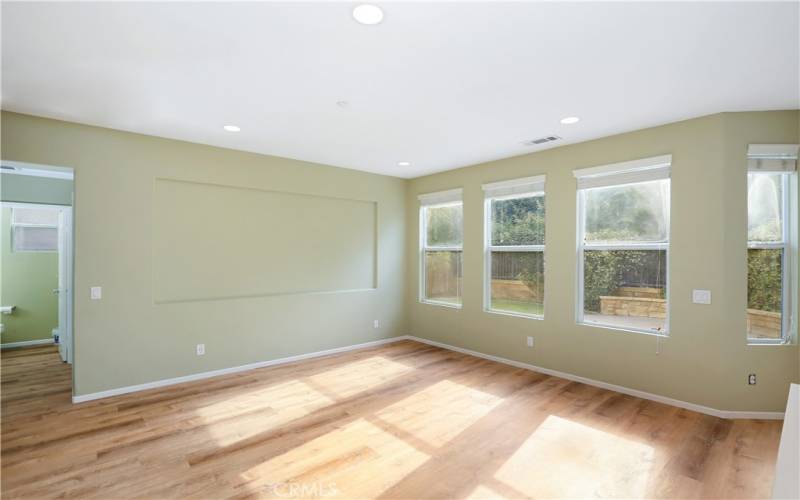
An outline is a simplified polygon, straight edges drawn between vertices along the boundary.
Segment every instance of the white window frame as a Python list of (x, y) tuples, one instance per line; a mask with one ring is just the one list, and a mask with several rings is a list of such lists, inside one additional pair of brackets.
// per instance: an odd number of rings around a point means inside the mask
[[(670, 255), (669, 247), (670, 237), (671, 197), (671, 181), (665, 217), (667, 240), (653, 242), (617, 243), (585, 243), (585, 226), (586, 190), (593, 188), (619, 186), (659, 180), (670, 180), (671, 155), (660, 156), (601, 166), (574, 170), (573, 173), (577, 180), (577, 228), (576, 247), (577, 275), (576, 321), (579, 325), (665, 337), (669, 336), (670, 310), (671, 306), (669, 269)], [(662, 250), (666, 252), (665, 320), (663, 330), (659, 331), (584, 321), (584, 256), (587, 251)]]
[[(793, 341), (795, 325), (794, 297), (792, 282), (796, 283), (797, 262), (795, 256), (797, 252), (792, 250), (792, 242), (797, 240), (795, 226), (797, 222), (791, 214), (797, 211), (796, 169), (798, 154), (798, 145), (776, 144), (753, 144), (748, 146), (748, 175), (761, 173), (782, 174), (782, 240), (778, 242), (760, 242), (747, 240), (747, 249), (782, 249), (781, 306), (781, 337), (776, 339), (754, 338), (747, 335), (747, 343), (753, 345), (773, 345), (788, 344)], [(749, 199), (748, 202), (747, 228), (749, 226)]]
[(58, 233), (58, 222), (54, 225), (48, 224), (15, 223), (14, 219), (14, 212), (19, 209), (33, 210), (40, 209), (46, 209), (63, 208), (59, 206), (49, 205), (30, 205), (11, 203), (4, 203), (3, 206), (11, 208), (10, 221), (10, 240), (12, 253), (58, 253), (58, 242), (54, 250), (18, 250), (16, 247), (16, 228), (46, 228), (55, 229)]
[[(425, 296), (426, 288), (426, 263), (425, 256), (427, 251), (436, 251), (461, 252), (462, 272), (463, 272), (463, 190), (459, 188), (445, 191), (424, 194), (417, 196), (420, 202), (419, 215), (419, 285), (418, 298), (420, 303), (456, 309), (463, 309), (463, 288), (461, 297), (462, 303), (457, 304), (429, 299)], [(462, 240), (461, 245), (441, 246), (427, 246), (427, 223), (426, 210), (433, 208), (440, 208), (450, 206), (462, 206)]]
[(539, 245), (492, 245), (492, 201), (517, 199), (541, 196), (545, 196), (545, 175), (536, 176), (497, 182), (483, 185), (484, 197), (484, 280), (483, 300), (484, 311), (488, 313), (520, 317), (530, 319), (543, 320), (546, 297), (546, 293), (543, 302), (543, 314), (539, 315), (521, 313), (492, 309), (491, 304), (492, 262), (492, 252), (541, 252), (546, 259), (545, 244)]

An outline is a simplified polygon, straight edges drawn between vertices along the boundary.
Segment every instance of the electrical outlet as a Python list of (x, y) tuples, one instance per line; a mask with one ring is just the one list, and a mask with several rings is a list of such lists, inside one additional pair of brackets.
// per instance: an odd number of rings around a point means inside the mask
[(376, 329), (380, 328), (380, 322), (377, 318), (373, 323), (373, 327)]
[(93, 300), (98, 300), (102, 298), (102, 287), (98, 286), (94, 286), (90, 287), (90, 299)]
[(196, 355), (200, 356), (205, 354), (205, 345), (203, 344), (197, 344), (196, 349)]
[(748, 377), (748, 385), (756, 385), (756, 374), (749, 374)]
[(532, 336), (528, 336), (527, 339), (527, 347), (532, 348), (534, 345), (534, 339)]

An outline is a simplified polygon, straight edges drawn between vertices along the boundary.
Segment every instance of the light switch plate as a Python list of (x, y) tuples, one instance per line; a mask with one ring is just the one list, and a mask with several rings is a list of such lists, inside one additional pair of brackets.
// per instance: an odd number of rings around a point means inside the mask
[(693, 303), (698, 304), (711, 304), (711, 290), (694, 289), (692, 295)]
[(90, 288), (90, 298), (93, 300), (98, 300), (102, 298), (102, 287), (96, 286), (94, 286)]

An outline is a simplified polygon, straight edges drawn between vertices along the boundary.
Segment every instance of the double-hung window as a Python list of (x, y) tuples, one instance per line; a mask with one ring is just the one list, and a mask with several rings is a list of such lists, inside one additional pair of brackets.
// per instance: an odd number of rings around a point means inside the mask
[(747, 334), (749, 343), (782, 343), (790, 340), (792, 328), (792, 303), (795, 298), (792, 294), (792, 268), (797, 265), (792, 256), (797, 254), (791, 251), (791, 229), (796, 223), (796, 169), (798, 145), (750, 145), (748, 152), (748, 183), (747, 200), (748, 210), (747, 275)]
[(47, 207), (37, 208), (12, 207), (11, 212), (11, 236), (12, 248), (14, 252), (54, 252), (58, 250), (58, 227), (59, 213), (57, 209)]
[(574, 171), (578, 188), (578, 270), (577, 322), (584, 324), (654, 334), (666, 334), (668, 330), (668, 270), (670, 191), (670, 155)]
[(485, 257), (484, 306), (486, 311), (542, 318), (543, 314), (544, 291), (545, 211), (544, 175), (500, 182), (483, 185), (485, 200)]
[(462, 303), (462, 292), (463, 214), (462, 189), (456, 189), (442, 192), (420, 195), (420, 302), (461, 308)]

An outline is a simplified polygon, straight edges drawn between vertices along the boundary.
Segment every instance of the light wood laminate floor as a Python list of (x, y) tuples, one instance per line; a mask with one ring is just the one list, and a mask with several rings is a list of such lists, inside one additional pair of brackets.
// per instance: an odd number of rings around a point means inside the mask
[(524, 498), (650, 497), (767, 498), (770, 493), (781, 423), (776, 421), (725, 420), (409, 341), (76, 405), (70, 404), (70, 367), (61, 363), (53, 346), (2, 352), (2, 498), (157, 498), (180, 497), (205, 498), (299, 497), (336, 498)]

